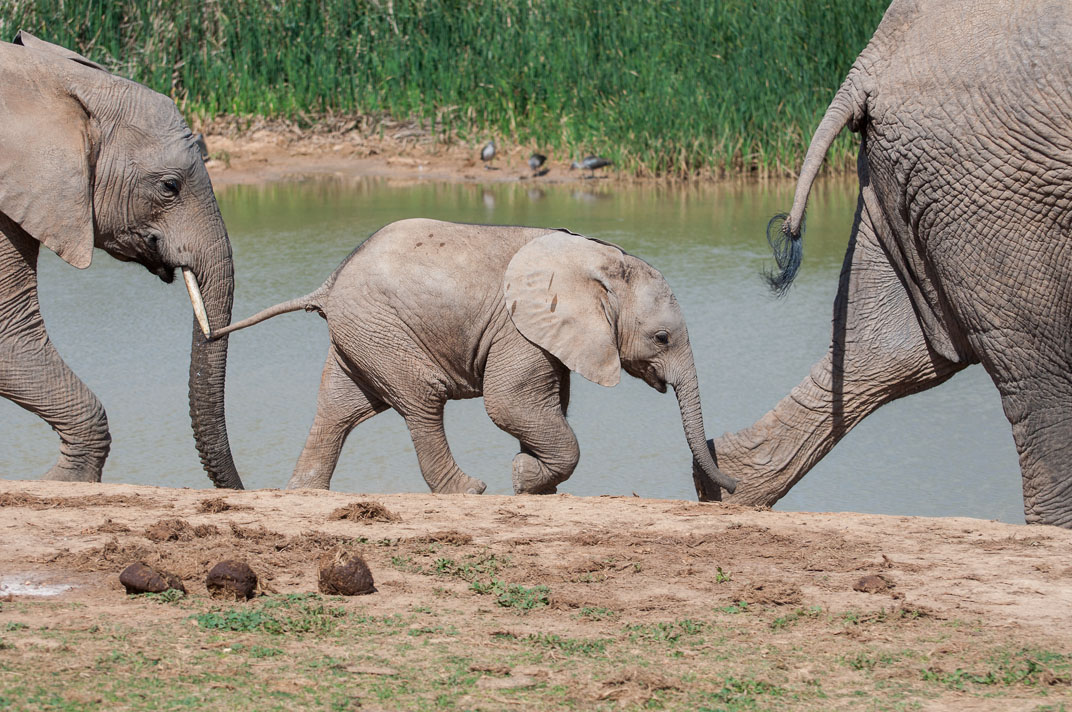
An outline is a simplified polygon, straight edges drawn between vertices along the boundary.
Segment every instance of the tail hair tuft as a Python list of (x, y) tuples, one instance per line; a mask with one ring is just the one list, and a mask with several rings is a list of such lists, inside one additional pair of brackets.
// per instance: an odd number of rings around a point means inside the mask
[(772, 291), (779, 297), (784, 296), (793, 282), (802, 263), (803, 251), (802, 237), (805, 229), (805, 222), (802, 216), (799, 229), (796, 233), (790, 232), (790, 222), (788, 213), (781, 213), (772, 217), (767, 226), (766, 235), (777, 265), (777, 271), (767, 270), (764, 275)]

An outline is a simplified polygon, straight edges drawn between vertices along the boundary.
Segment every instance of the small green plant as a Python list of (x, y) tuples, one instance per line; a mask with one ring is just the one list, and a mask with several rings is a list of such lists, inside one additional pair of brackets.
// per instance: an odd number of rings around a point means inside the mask
[(509, 584), (496, 600), (500, 606), (514, 608), (521, 610), (528, 610), (549, 605), (550, 601), (550, 589), (545, 585), (539, 585), (529, 588), (516, 584)]
[(183, 599), (187, 595), (179, 589), (169, 589), (160, 593), (148, 593), (138, 594), (132, 597), (163, 604), (168, 604), (175, 603)]
[(749, 605), (746, 601), (742, 600), (735, 603), (714, 609), (718, 612), (730, 614), (737, 614), (747, 612)]
[(407, 573), (422, 573), (422, 568), (420, 564), (415, 562), (411, 556), (405, 556), (397, 555), (391, 557), (391, 564), (398, 570)]
[(249, 656), (253, 658), (267, 658), (284, 654), (281, 649), (262, 646), (251, 646), (248, 651)]
[(889, 653), (868, 653), (862, 651), (853, 656), (844, 656), (839, 658), (843, 663), (852, 669), (860, 671), (872, 671), (881, 666), (886, 666), (897, 662), (901, 659), (900, 655)]
[(258, 604), (206, 612), (191, 617), (203, 628), (243, 632), (258, 631), (272, 634), (293, 633), (322, 633), (330, 631), (335, 627), (337, 619), (344, 617), (346, 613), (344, 609), (326, 606), (318, 594), (293, 594), (285, 596), (267, 598)]
[(501, 589), (502, 583), (494, 579), (487, 581), (482, 581), (478, 580), (471, 583), (469, 589), (478, 594), (484, 595), (496, 593)]
[(816, 606), (807, 609), (799, 608), (789, 614), (774, 619), (770, 624), (771, 630), (780, 630), (786, 628), (802, 619), (817, 617), (822, 611), (821, 607)]
[(544, 633), (528, 635), (525, 640), (542, 647), (552, 648), (570, 654), (581, 654), (591, 656), (605, 654), (608, 641), (604, 639), (584, 639), (564, 638), (556, 634)]
[(501, 606), (521, 610), (528, 610), (549, 605), (550, 588), (544, 585), (538, 585), (530, 588), (515, 584), (508, 584), (493, 578), (488, 581), (477, 580), (472, 582), (470, 589), (479, 594), (486, 595), (495, 595), (497, 603)]
[(670, 622), (662, 622), (651, 624), (626, 624), (625, 630), (633, 642), (659, 642), (673, 645), (677, 643), (682, 636), (695, 636), (702, 632), (706, 626), (703, 622), (686, 619)]
[(619, 617), (619, 613), (611, 609), (604, 607), (582, 607), (578, 613), (578, 617), (595, 621), (608, 619), (612, 620)]
[(715, 580), (716, 584), (720, 584), (728, 582), (732, 580), (730, 574), (726, 573), (721, 567), (717, 567), (716, 575)]
[(509, 566), (509, 557), (501, 557), (486, 551), (479, 554), (472, 554), (467, 556), (460, 562), (444, 557), (438, 558), (433, 562), (431, 573), (440, 576), (447, 576), (457, 578), (471, 583), (483, 577), (494, 577), (503, 569)]
[(1067, 678), (1072, 660), (1072, 656), (1046, 651), (1026, 648), (1015, 651), (1008, 651), (995, 654), (988, 661), (988, 668), (981, 671), (974, 671), (957, 668), (950, 672), (933, 666), (922, 671), (922, 680), (930, 682), (936, 682), (961, 691), (968, 684), (984, 686), (1038, 685), (1045, 674), (1049, 678), (1058, 677), (1062, 674)]
[(722, 688), (716, 692), (707, 694), (705, 698), (716, 706), (701, 706), (697, 712), (712, 712), (726, 710), (725, 705), (729, 705), (729, 709), (766, 709), (768, 705), (762, 704), (759, 698), (767, 696), (780, 697), (786, 693), (784, 689), (764, 681), (749, 679), (741, 679), (731, 676), (724, 680)]
[(12, 632), (26, 629), (29, 627), (27, 624), (19, 622), (9, 622), (5, 624), (4, 629), (7, 632)]

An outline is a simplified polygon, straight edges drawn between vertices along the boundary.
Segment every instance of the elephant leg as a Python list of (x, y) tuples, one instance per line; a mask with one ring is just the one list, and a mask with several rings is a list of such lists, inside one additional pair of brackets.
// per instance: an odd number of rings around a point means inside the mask
[(569, 370), (544, 351), (525, 344), (527, 348), (517, 348), (513, 345), (492, 348), (489, 353), (484, 385), (485, 407), (493, 422), (501, 429), (519, 440), (521, 451), (515, 456), (512, 466), (512, 480), (515, 494), (555, 494), (558, 485), (571, 475), (579, 460), (579, 449), (576, 438), (566, 419), (566, 410), (569, 399)]
[(467, 476), (458, 466), (450, 450), (446, 437), (443, 420), (445, 397), (431, 397), (416, 406), (404, 406), (400, 409), (411, 435), (423, 477), (433, 493), (457, 493), (482, 494), (486, 488), (486, 484), (480, 480)]
[[(830, 349), (800, 384), (752, 426), (709, 442), (722, 471), (741, 480), (736, 492), (727, 499), (733, 502), (770, 506), (783, 496), (861, 420), (886, 402), (939, 385), (968, 364), (949, 361), (929, 347), (908, 295), (878, 239), (861, 194), (834, 306), (833, 337)], [(718, 498), (704, 487), (693, 466), (701, 500)]]
[[(1072, 386), (1067, 375), (1072, 369), (1072, 365), (1064, 365), (1064, 373), (1053, 373), (1011, 379), (1007, 373), (1000, 372), (993, 376), (1001, 394), (1004, 411), (1010, 423), (1021, 466), (1025, 519), (1028, 524), (1046, 524), (1072, 528), (1072, 466)], [(1014, 352), (1013, 358), (1021, 362), (1028, 360), (1038, 364), (1053, 364), (1036, 350), (1033, 357), (1028, 356), (1032, 351), (1025, 347)]]
[(387, 405), (372, 392), (354, 380), (341, 364), (337, 353), (332, 349), (328, 356), (323, 369), (316, 416), (303, 450), (287, 485), (287, 489), (304, 488), (328, 489), (344, 443), (348, 435), (358, 424), (387, 409)]
[[(986, 320), (990, 326), (978, 330), (969, 337), (981, 362), (998, 389), (1005, 414), (1010, 423), (1021, 467), (1025, 519), (1028, 524), (1046, 524), (1072, 528), (1072, 359), (1068, 352), (1067, 299), (1056, 297), (1058, 289), (1064, 289), (1064, 268), (1043, 261), (1025, 268), (1052, 276), (1053, 283), (1041, 287), (1027, 276), (1004, 273), (1012, 285), (1031, 284), (1038, 292), (974, 296), (975, 317)], [(1052, 299), (1032, 298), (1039, 293), (1053, 295)]]
[(60, 452), (57, 462), (43, 477), (52, 480), (99, 482), (111, 442), (105, 410), (99, 400), (66, 364), (49, 339), (40, 311), (37, 288), (37, 271), (38, 243), (17, 226), (0, 215), (0, 394), (46, 421), (60, 437)]

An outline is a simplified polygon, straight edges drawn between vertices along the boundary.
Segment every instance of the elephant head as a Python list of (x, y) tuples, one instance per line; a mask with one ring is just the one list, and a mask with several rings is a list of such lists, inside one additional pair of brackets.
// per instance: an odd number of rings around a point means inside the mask
[(197, 144), (172, 100), (139, 84), (113, 75), (84, 57), (20, 31), (13, 44), (0, 45), (0, 213), (76, 268), (89, 267), (94, 246), (120, 260), (138, 262), (166, 283), (172, 282), (177, 268), (182, 271), (196, 314), (193, 330), (189, 390), (190, 409), (196, 444), (206, 471), (218, 487), (242, 487), (230, 453), (224, 414), (224, 386), (227, 340), (208, 341), (209, 333), (229, 324), (233, 292), (233, 269), (230, 242)]
[(612, 244), (560, 231), (534, 239), (516, 253), (506, 271), (504, 281), (507, 310), (517, 329), (526, 338), (558, 358), (565, 366), (601, 386), (617, 385), (621, 369), (663, 393), (669, 384), (676, 392), (688, 445), (707, 477), (732, 493), (738, 483), (719, 471), (706, 445), (697, 375), (683, 314), (668, 284), (656, 269)]

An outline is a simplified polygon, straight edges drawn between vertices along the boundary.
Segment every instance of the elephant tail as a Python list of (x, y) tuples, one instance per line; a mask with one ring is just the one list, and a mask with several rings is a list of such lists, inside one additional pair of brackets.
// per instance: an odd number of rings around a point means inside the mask
[(301, 310), (322, 312), (322, 300), (329, 292), (335, 274), (326, 283), (312, 293), (269, 307), (254, 315), (213, 332), (211, 338), (215, 340), (232, 332), (246, 328), (278, 315)]
[(773, 291), (780, 296), (784, 295), (792, 283), (801, 264), (803, 253), (802, 239), (805, 227), (805, 209), (810, 190), (830, 147), (845, 126), (857, 123), (864, 114), (865, 98), (859, 90), (857, 78), (850, 74), (838, 91), (817, 128), (809, 145), (796, 185), (793, 204), (789, 213), (781, 213), (771, 219), (767, 227), (767, 238), (774, 254), (777, 265), (777, 272), (768, 272), (766, 277)]

